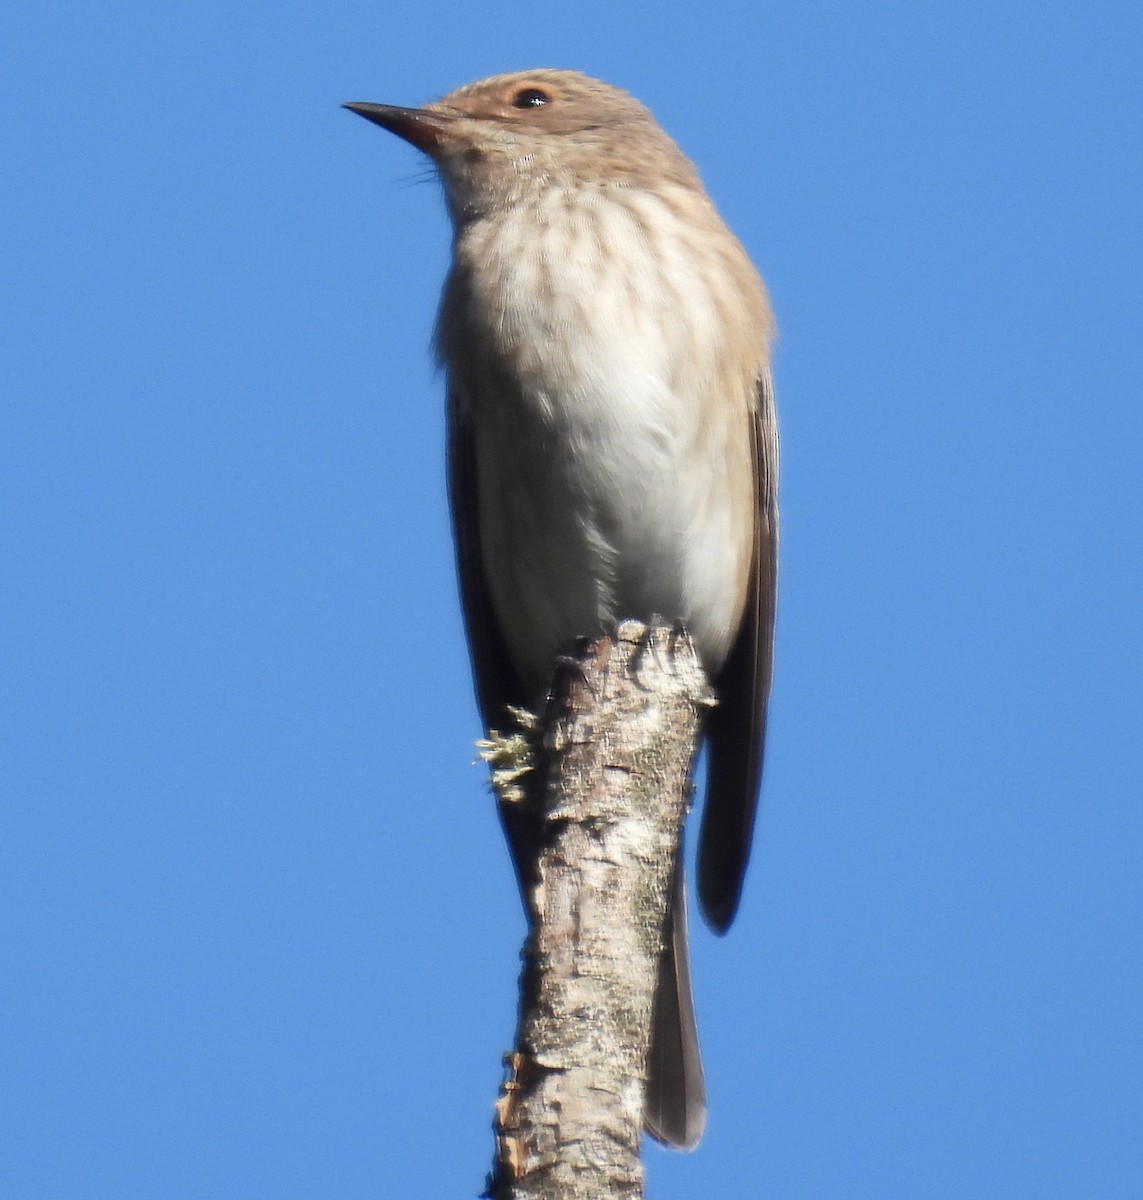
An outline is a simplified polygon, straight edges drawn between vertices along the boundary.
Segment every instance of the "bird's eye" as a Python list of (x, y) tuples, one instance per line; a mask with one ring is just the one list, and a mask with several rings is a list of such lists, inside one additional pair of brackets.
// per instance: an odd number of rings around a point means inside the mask
[(516, 92), (512, 99), (512, 105), (520, 109), (535, 108), (540, 107), (550, 102), (551, 96), (544, 90), (533, 87), (525, 87)]

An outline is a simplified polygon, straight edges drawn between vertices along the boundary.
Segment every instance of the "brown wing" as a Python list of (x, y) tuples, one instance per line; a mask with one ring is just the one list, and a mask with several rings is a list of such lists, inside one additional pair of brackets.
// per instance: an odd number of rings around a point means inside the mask
[(711, 927), (721, 933), (729, 927), (737, 910), (749, 855), (763, 764), (767, 704), (771, 685), (776, 597), (778, 538), (777, 478), (778, 474), (778, 438), (772, 390), (768, 375), (759, 382), (751, 429), (757, 498), (753, 564), (746, 606), (739, 630), (727, 659), (714, 682), (719, 701), (707, 724), (708, 776), (698, 858), (698, 892), (704, 914)]
[(505, 727), (510, 720), (505, 710), (508, 705), (527, 706), (530, 700), (511, 665), (501, 631), (493, 609), (484, 571), (480, 542), (475, 443), (467, 418), (455, 393), (450, 391), (448, 402), (448, 466), (449, 500), (461, 602), (477, 700), (486, 729)]
[[(458, 395), (450, 389), (448, 401), (448, 443), (447, 452), (449, 499), (461, 602), (477, 700), (485, 729), (507, 728), (512, 721), (506, 710), (509, 705), (528, 708), (537, 698), (528, 696), (511, 664), (487, 585), (480, 542), (475, 441)], [(528, 864), (534, 861), (533, 850), (538, 833), (534, 818), (526, 817), (523, 805), (500, 805), (500, 815), (523, 895), (530, 883)]]

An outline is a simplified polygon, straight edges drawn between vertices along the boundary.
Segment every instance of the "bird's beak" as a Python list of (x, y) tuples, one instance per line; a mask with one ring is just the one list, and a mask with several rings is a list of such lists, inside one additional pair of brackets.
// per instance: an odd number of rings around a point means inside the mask
[(363, 102), (353, 102), (342, 105), (347, 109), (395, 134), (419, 149), (430, 154), (439, 147), (443, 138), (456, 118), (452, 114), (424, 109), (410, 108)]

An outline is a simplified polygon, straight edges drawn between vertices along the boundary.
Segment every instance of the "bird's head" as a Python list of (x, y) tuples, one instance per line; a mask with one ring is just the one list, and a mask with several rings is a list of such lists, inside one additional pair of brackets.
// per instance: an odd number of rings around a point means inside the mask
[(439, 171), (454, 219), (460, 221), (490, 210), (508, 208), (547, 187), (699, 185), (693, 166), (656, 122), (648, 109), (625, 91), (571, 70), (538, 69), (491, 77), (463, 87), (424, 107), (410, 108), (368, 103), (349, 103), (345, 107), (401, 137), (428, 155)]

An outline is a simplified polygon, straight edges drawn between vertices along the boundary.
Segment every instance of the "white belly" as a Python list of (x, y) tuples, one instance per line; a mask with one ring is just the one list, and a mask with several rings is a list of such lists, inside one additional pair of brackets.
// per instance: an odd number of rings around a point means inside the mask
[[(475, 432), (480, 530), (488, 586), (514, 665), (536, 691), (548, 682), (558, 653), (621, 618), (685, 620), (709, 671), (721, 666), (740, 620), (750, 563), (755, 503), (749, 437), (754, 387), (765, 346), (759, 337), (756, 362), (746, 360), (725, 321), (735, 305), (711, 294), (707, 282), (727, 274), (703, 269), (702, 253), (687, 242), (683, 225), (676, 240), (650, 248), (630, 210), (590, 194), (579, 199), (580, 236), (567, 237), (568, 198), (555, 198), (564, 234), (538, 234), (535, 213), (522, 214), (519, 230), (506, 218), (496, 224), (496, 249), (516, 249), (490, 255), (478, 244), (468, 249), (476, 262), (472, 284), (493, 319), (471, 335), (480, 342), (485, 366), (454, 382)], [(671, 219), (665, 209), (649, 215)], [(739, 304), (748, 320), (752, 306)], [(634, 203), (656, 205), (650, 196)]]

